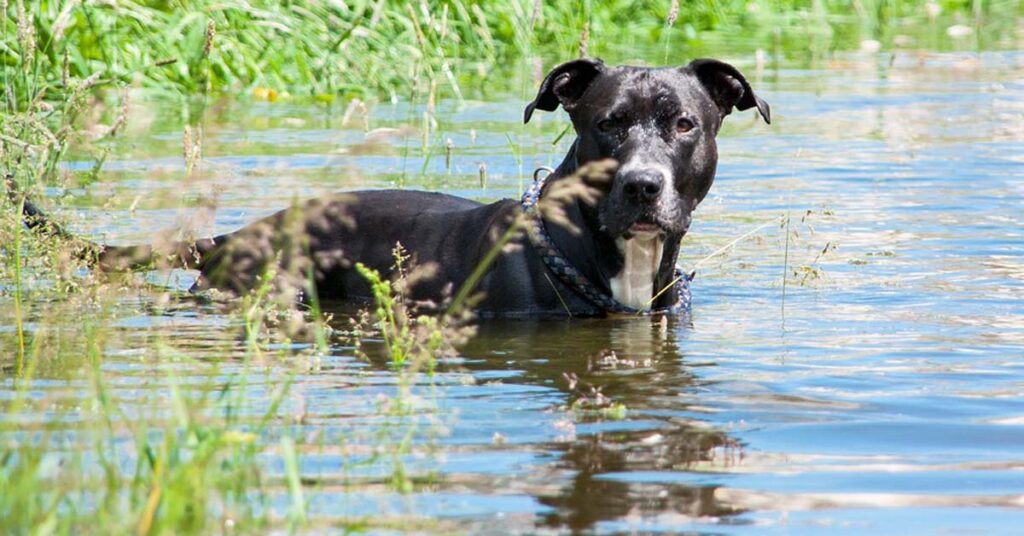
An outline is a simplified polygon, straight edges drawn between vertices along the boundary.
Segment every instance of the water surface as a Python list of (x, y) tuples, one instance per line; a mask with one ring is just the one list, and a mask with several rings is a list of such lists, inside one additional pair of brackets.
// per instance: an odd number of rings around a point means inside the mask
[[(330, 352), (314, 361), (265, 365), (273, 370), (299, 370), (285, 406), (303, 418), (276, 431), (306, 437), (301, 472), (309, 479), (309, 514), (325, 527), (361, 516), (433, 521), (422, 530), (507, 532), (584, 531), (689, 531), (712, 534), (1018, 533), (1024, 517), (1024, 97), (1024, 53), (850, 55), (821, 69), (746, 70), (756, 90), (772, 105), (774, 124), (766, 126), (751, 113), (733, 114), (720, 138), (719, 176), (683, 244), (682, 267), (698, 267), (691, 318), (664, 323), (649, 319), (483, 322), (475, 338), (415, 389), (416, 447), (401, 463), (418, 485), (402, 494), (389, 485), (394, 464), (354, 464), (401, 426), (380, 413), (380, 399), (394, 395), (397, 377), (383, 361), (361, 359), (345, 337), (332, 338)], [(344, 189), (387, 187), (427, 188), (482, 200), (518, 196), (533, 167), (558, 163), (570, 140), (552, 143), (566, 121), (561, 111), (523, 127), (520, 96), (509, 95), (495, 102), (439, 103), (423, 157), (423, 105), (382, 103), (345, 122), (343, 111), (287, 102), (223, 103), (211, 110), (204, 143), (204, 180), (182, 183), (181, 136), (173, 110), (145, 106), (153, 115), (96, 182), (75, 192), (77, 230), (117, 242), (139, 241), (181, 219), (198, 197), (215, 198), (219, 209), (208, 231), (224, 232), (304, 198)], [(147, 413), (165, 383), (139, 355), (158, 331), (188, 358), (172, 364), (179, 382), (224, 384), (241, 369), (239, 332), (216, 309), (187, 302), (121, 321), (102, 363), (113, 394), (131, 410)], [(43, 376), (32, 386), (36, 395), (70, 401), (87, 395), (82, 380)], [(253, 377), (248, 397), (258, 409), (281, 376)], [(736, 237), (769, 224), (722, 255), (702, 260)], [(455, 148), (448, 171), (443, 147), (449, 138)], [(605, 411), (579, 405), (601, 399)], [(283, 471), (271, 455), (270, 472)]]

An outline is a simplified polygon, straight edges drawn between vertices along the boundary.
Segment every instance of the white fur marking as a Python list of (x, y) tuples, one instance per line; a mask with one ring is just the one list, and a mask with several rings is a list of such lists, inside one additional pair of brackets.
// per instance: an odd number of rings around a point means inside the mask
[(610, 284), (613, 297), (621, 303), (639, 309), (645, 309), (656, 291), (654, 287), (654, 281), (660, 266), (663, 249), (663, 241), (658, 232), (635, 233), (630, 240), (619, 238), (616, 242), (624, 257), (624, 263), (622, 271), (615, 277), (610, 280)]

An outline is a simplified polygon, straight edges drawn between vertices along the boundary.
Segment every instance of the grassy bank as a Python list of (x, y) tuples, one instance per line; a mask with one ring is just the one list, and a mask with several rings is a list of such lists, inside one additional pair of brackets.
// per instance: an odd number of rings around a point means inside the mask
[[(360, 1), (352, 2), (291, 2), (230, 0), (80, 2), (75, 0), (32, 2), (6, 1), (0, 60), (8, 74), (29, 72), (57, 90), (68, 76), (86, 78), (99, 74), (99, 84), (126, 83), (181, 94), (209, 91), (256, 91), (262, 95), (298, 94), (328, 100), (345, 95), (402, 97), (433, 82), (454, 93), (497, 67), (532, 57), (566, 59), (584, 52), (612, 59), (632, 58), (639, 47), (658, 51), (642, 59), (652, 62), (679, 61), (695, 53), (708, 52), (725, 36), (736, 42), (732, 54), (762, 49), (801, 56), (811, 47), (821, 53), (858, 47), (865, 40), (879, 41), (883, 46), (906, 45), (934, 48), (956, 47), (944, 34), (952, 24), (976, 30), (969, 45), (993, 47), (1021, 13), (1020, 0), (916, 2), (877, 0), (838, 2), (821, 0), (703, 1), (637, 0), (548, 2), (523, 0), (483, 3), (460, 0), (437, 2)], [(27, 53), (16, 42), (31, 34), (35, 46)], [(23, 103), (25, 95), (16, 92), (15, 99)]]

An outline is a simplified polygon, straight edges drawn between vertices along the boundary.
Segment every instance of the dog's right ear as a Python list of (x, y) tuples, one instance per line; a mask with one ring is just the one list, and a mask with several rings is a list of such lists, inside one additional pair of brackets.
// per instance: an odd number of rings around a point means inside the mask
[(600, 59), (578, 59), (561, 64), (549, 72), (542, 83), (534, 100), (526, 106), (524, 116), (524, 123), (529, 122), (534, 110), (555, 111), (560, 103), (567, 111), (578, 100), (598, 75), (605, 71), (605, 65)]

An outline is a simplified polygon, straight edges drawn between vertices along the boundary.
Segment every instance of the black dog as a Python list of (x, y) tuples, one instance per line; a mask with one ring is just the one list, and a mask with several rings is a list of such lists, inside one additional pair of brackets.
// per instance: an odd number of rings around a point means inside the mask
[[(696, 60), (681, 68), (610, 67), (598, 60), (582, 59), (559, 65), (546, 76), (534, 101), (525, 108), (525, 122), (538, 109), (552, 112), (560, 105), (569, 113), (577, 138), (562, 163), (546, 180), (540, 198), (586, 163), (610, 158), (619, 165), (595, 203), (577, 199), (565, 204), (563, 218), (539, 222), (540, 243), (520, 233), (493, 261), (475, 289), (484, 293), (477, 310), (502, 315), (599, 315), (617, 311), (670, 309), (684, 292), (675, 270), (680, 240), (689, 228), (692, 211), (708, 192), (715, 174), (717, 153), (715, 137), (726, 114), (755, 107), (767, 123), (770, 119), (769, 105), (754, 94), (744, 76), (728, 64), (713, 60)], [(433, 268), (410, 289), (414, 299), (439, 301), (459, 288), (492, 249), (523, 208), (518, 201), (506, 200), (487, 205), (438, 193), (387, 190), (344, 193), (327, 201), (312, 200), (300, 207), (285, 210), (232, 233), (164, 248), (149, 246), (103, 248), (97, 257), (102, 267), (123, 268), (150, 261), (157, 253), (175, 252), (181, 264), (201, 270), (197, 288), (216, 288), (237, 293), (247, 292), (270, 267), (305, 278), (310, 275), (320, 299), (358, 300), (371, 296), (368, 284), (353, 266), (358, 261), (391, 277), (394, 263), (393, 248), (399, 242), (418, 264)], [(38, 227), (46, 219), (32, 204), (25, 204), (28, 223)]]

